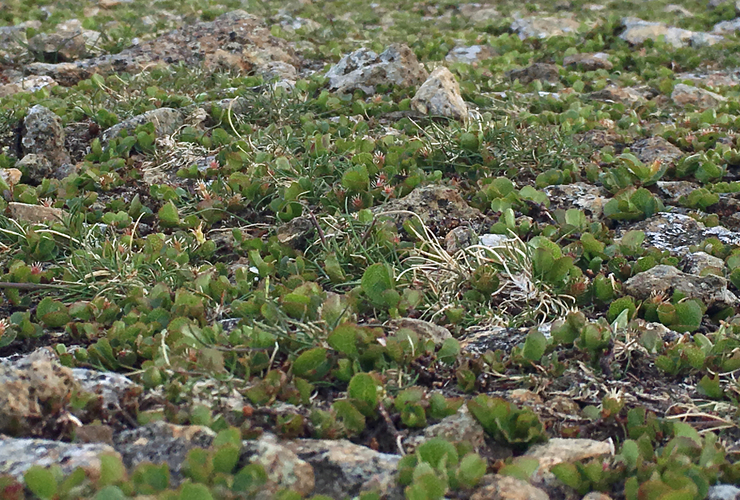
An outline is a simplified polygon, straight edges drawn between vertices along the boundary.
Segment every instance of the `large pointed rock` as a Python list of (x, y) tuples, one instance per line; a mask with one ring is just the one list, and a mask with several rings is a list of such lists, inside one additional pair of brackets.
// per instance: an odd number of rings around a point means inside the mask
[(466, 120), (468, 112), (467, 107), (460, 93), (459, 85), (454, 76), (446, 67), (438, 67), (420, 87), (411, 102), (412, 108), (423, 114), (449, 117), (460, 120)]

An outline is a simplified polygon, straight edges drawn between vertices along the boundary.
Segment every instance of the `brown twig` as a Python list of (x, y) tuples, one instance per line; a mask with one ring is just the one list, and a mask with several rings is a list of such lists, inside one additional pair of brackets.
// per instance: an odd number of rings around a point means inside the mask
[(317, 230), (319, 237), (323, 245), (326, 245), (326, 241), (325, 236), (323, 231), (319, 225), (317, 220), (314, 214), (310, 211), (309, 212), (309, 216), (313, 224)]
[(370, 225), (362, 237), (360, 243), (360, 245), (364, 245), (365, 242), (369, 236), (376, 223), (377, 218), (373, 218), (373, 219)]

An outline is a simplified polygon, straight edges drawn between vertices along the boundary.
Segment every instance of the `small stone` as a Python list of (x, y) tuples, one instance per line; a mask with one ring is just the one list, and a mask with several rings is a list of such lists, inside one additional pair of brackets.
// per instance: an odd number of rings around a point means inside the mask
[(427, 340), (427, 339), (432, 340), (435, 345), (439, 346), (447, 339), (452, 338), (452, 336), (448, 329), (444, 327), (427, 321), (410, 318), (400, 318), (402, 319), (393, 320), (391, 324), (398, 329), (409, 329), (413, 331), (418, 335), (420, 339)]
[(288, 222), (278, 227), (277, 234), (277, 238), (280, 243), (297, 249), (305, 246), (307, 238), (311, 237), (315, 231), (315, 226), (309, 216), (301, 216), (292, 219)]
[(99, 477), (101, 465), (100, 456), (104, 454), (118, 455), (110, 445), (97, 443), (93, 444), (67, 443), (42, 439), (17, 439), (3, 437), (0, 441), (0, 471), (22, 481), (24, 473), (34, 465), (45, 467), (56, 465), (60, 466), (64, 477), (70, 474), (79, 467), (85, 471), (85, 475), (93, 480)]
[[(44, 106), (34, 105), (28, 112), (24, 120), (24, 130), (21, 142), (24, 154), (32, 153), (47, 158), (50, 162), (54, 169), (71, 161), (65, 147), (65, 136), (60, 117)], [(35, 182), (41, 182), (44, 177), (34, 177)]]
[(550, 210), (561, 209), (566, 210), (570, 208), (577, 208), (583, 210), (585, 215), (597, 218), (602, 214), (604, 204), (608, 201), (609, 195), (603, 187), (598, 186), (588, 183), (579, 182), (568, 184), (547, 186), (543, 190), (550, 200)]
[(710, 487), (708, 493), (707, 500), (736, 500), (740, 499), (740, 488), (734, 485), (726, 484), (717, 484)]
[(625, 29), (619, 37), (633, 45), (638, 45), (643, 43), (649, 39), (657, 41), (660, 37), (664, 37), (665, 41), (677, 48), (681, 47), (692, 46), (696, 47), (716, 44), (725, 39), (721, 36), (700, 32), (696, 32), (674, 27), (670, 27), (662, 23), (645, 21), (641, 19), (632, 17), (626, 17), (621, 21)]
[(739, 17), (732, 20), (720, 22), (714, 25), (713, 29), (713, 33), (722, 34), (731, 34), (737, 31), (740, 31), (740, 17)]
[(375, 94), (375, 86), (392, 84), (402, 87), (408, 87), (419, 84), (425, 81), (428, 75), (426, 71), (418, 61), (413, 51), (407, 46), (403, 44), (392, 44), (383, 52), (379, 55), (368, 49), (360, 49), (343, 57), (340, 61), (327, 72), (326, 76), (329, 80), (329, 88), (335, 91), (345, 93), (359, 89), (368, 94)]
[(595, 100), (607, 102), (618, 102), (626, 104), (637, 104), (653, 97), (648, 92), (632, 87), (620, 87), (616, 85), (610, 85), (605, 88), (588, 94), (589, 98)]
[(114, 430), (110, 425), (96, 424), (88, 424), (77, 428), (74, 433), (76, 443), (102, 443), (112, 445), (113, 443), (113, 434)]
[(590, 492), (583, 497), (582, 500), (612, 500), (610, 496), (604, 493), (600, 492)]
[(700, 109), (703, 109), (715, 107), (726, 100), (725, 97), (710, 91), (684, 84), (676, 84), (670, 97), (677, 105), (682, 106), (692, 105)]
[(687, 196), (695, 190), (700, 188), (699, 184), (688, 181), (658, 181), (656, 184), (661, 195), (663, 195), (668, 203), (676, 204), (682, 196)]
[(543, 401), (541, 397), (532, 391), (527, 389), (515, 389), (508, 392), (507, 399), (519, 405), (533, 405), (542, 404)]
[(473, 4), (463, 4), (458, 7), (459, 14), (473, 23), (478, 24), (484, 24), (490, 21), (499, 19), (501, 15), (499, 11), (493, 7), (479, 4), (478, 2)]
[(2, 85), (0, 85), (0, 97), (4, 97), (22, 92), (26, 92), (33, 93), (45, 87), (52, 87), (57, 85), (57, 82), (49, 76), (33, 76), (22, 77), (20, 80)]
[(711, 274), (724, 277), (725, 273), (725, 264), (723, 260), (717, 257), (710, 255), (705, 252), (695, 252), (686, 255), (681, 262), (681, 266), (684, 272), (697, 276), (704, 276)]
[(484, 476), (484, 480), (487, 484), (477, 489), (475, 493), (470, 497), (470, 500), (550, 500), (546, 492), (522, 480), (509, 476), (494, 475), (492, 476)]
[(445, 247), (447, 252), (451, 255), (478, 242), (478, 238), (474, 230), (467, 226), (458, 226), (447, 233), (445, 240)]
[(42, 182), (44, 178), (53, 177), (56, 170), (49, 159), (42, 155), (30, 153), (26, 155), (16, 163), (16, 166), (25, 171), (30, 179), (32, 179), (36, 184)]
[(506, 76), (513, 81), (518, 79), (521, 84), (525, 85), (536, 80), (552, 82), (557, 82), (559, 79), (559, 70), (556, 65), (545, 63), (535, 63), (523, 69), (507, 71)]
[(491, 58), (494, 54), (490, 47), (479, 45), (473, 45), (471, 46), (462, 46), (453, 48), (445, 57), (445, 61), (452, 63), (460, 63), (473, 64), (483, 60)]
[(738, 298), (727, 289), (728, 282), (725, 278), (713, 275), (697, 276), (685, 273), (672, 266), (664, 265), (658, 265), (646, 271), (637, 274), (624, 283), (624, 289), (626, 293), (642, 300), (646, 299), (656, 293), (667, 293), (673, 290), (679, 292), (689, 299), (699, 299), (709, 307), (716, 305), (720, 307), (734, 306), (738, 304)]
[(403, 499), (403, 493), (397, 483), (397, 469), (400, 456), (377, 452), (369, 448), (352, 443), (346, 439), (332, 440), (300, 439), (281, 443), (285, 448), (313, 468), (314, 480), (314, 494), (328, 496), (332, 498), (355, 498), (363, 491), (377, 491), (383, 498), (396, 499)]
[(553, 438), (544, 443), (536, 445), (529, 449), (524, 455), (528, 458), (534, 458), (538, 460), (539, 466), (533, 477), (533, 481), (538, 482), (544, 479), (554, 465), (561, 463), (572, 463), (577, 461), (614, 455), (614, 444), (610, 441), (599, 441), (588, 439), (575, 439)]
[(512, 238), (505, 235), (499, 234), (484, 234), (479, 236), (479, 241), (481, 245), (488, 247), (496, 248), (505, 246), (507, 242), (512, 241)]
[(279, 442), (275, 435), (265, 433), (256, 441), (243, 441), (242, 457), (247, 459), (249, 463), (257, 463), (263, 466), (267, 474), (268, 483), (263, 486), (263, 493), (271, 495), (264, 498), (272, 498), (277, 491), (283, 489), (291, 489), (297, 492), (302, 496), (307, 496), (312, 493), (315, 487), (315, 480), (314, 469), (310, 464), (298, 457), (296, 453), (287, 446)]
[(571, 55), (564, 58), (563, 63), (564, 66), (582, 66), (585, 71), (592, 71), (600, 69), (604, 69), (609, 70), (613, 69), (613, 64), (608, 59), (608, 54), (600, 52), (592, 54), (584, 53)]
[(656, 136), (636, 141), (630, 147), (630, 151), (641, 161), (645, 164), (649, 165), (658, 160), (665, 164), (669, 164), (674, 163), (684, 156), (685, 153), (662, 137)]
[(0, 178), (12, 189), (20, 180), (22, 176), (22, 172), (16, 168), (9, 168), (5, 169), (0, 169)]
[(61, 222), (67, 214), (60, 208), (47, 207), (42, 205), (35, 205), (16, 202), (8, 202), (8, 208), (11, 219), (33, 223)]
[(694, 17), (694, 14), (683, 6), (675, 4), (668, 4), (664, 9), (665, 12), (670, 13), (676, 13), (685, 17)]
[(184, 123), (184, 117), (182, 113), (175, 109), (163, 107), (153, 110), (151, 110), (123, 121), (107, 129), (103, 134), (101, 142), (106, 143), (119, 135), (124, 129), (130, 133), (134, 132), (138, 126), (148, 123), (153, 123), (155, 128), (155, 133), (158, 137), (171, 135)]
[[(446, 186), (436, 185), (429, 185), (416, 188), (403, 198), (390, 200), (384, 204), (370, 209), (375, 213), (401, 211), (412, 212), (419, 216), (422, 222), (426, 223), (443, 219), (457, 223), (462, 222), (474, 223), (483, 220), (483, 215), (478, 209), (470, 207), (457, 190)], [(412, 216), (407, 214), (390, 214), (385, 216), (399, 224)]]
[[(40, 349), (27, 355), (19, 357), (0, 359), (0, 385), (3, 389), (0, 393), (0, 433), (16, 435), (28, 432), (34, 424), (41, 422), (45, 418), (54, 418), (54, 410), (61, 412), (73, 392), (79, 388), (70, 369), (62, 366), (49, 349)], [(0, 453), (0, 457), (6, 456)]]
[(532, 17), (515, 19), (511, 25), (511, 30), (517, 33), (520, 39), (535, 38), (543, 39), (555, 36), (564, 36), (570, 34), (575, 34), (579, 30), (581, 23), (570, 17), (552, 17), (536, 18)]
[(442, 66), (434, 70), (428, 78), (417, 91), (411, 102), (411, 107), (422, 114), (448, 117), (460, 120), (466, 120), (468, 113), (467, 107), (461, 96), (458, 82), (449, 70)]

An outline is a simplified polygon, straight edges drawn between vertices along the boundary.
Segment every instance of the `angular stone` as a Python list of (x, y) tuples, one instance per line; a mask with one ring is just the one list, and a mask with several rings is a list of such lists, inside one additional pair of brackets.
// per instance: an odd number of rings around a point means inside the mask
[(29, 76), (27, 77), (23, 77), (16, 81), (2, 85), (0, 85), (0, 97), (4, 97), (22, 92), (26, 92), (33, 93), (45, 87), (52, 87), (57, 85), (55, 80), (48, 76)]
[(646, 139), (638, 140), (630, 146), (630, 151), (641, 161), (647, 165), (651, 164), (655, 161), (658, 160), (665, 164), (674, 163), (685, 155), (678, 147), (672, 144), (662, 137), (658, 136), (654, 136)]
[(478, 238), (474, 230), (467, 226), (458, 226), (447, 233), (445, 237), (445, 247), (447, 252), (451, 255), (453, 255), (460, 250), (468, 247), (478, 242)]
[[(406, 196), (400, 199), (391, 199), (383, 205), (370, 209), (375, 213), (402, 211), (412, 212), (419, 216), (424, 223), (445, 219), (452, 221), (479, 221), (484, 217), (478, 209), (470, 207), (461, 196), (457, 190), (449, 187), (437, 185), (429, 185), (416, 188)], [(400, 223), (412, 216), (409, 214), (390, 214), (386, 216)]]
[(448, 329), (444, 327), (427, 321), (410, 318), (400, 318), (402, 319), (393, 320), (391, 323), (394, 327), (399, 329), (403, 328), (412, 330), (419, 336), (420, 340), (432, 340), (434, 344), (439, 346), (447, 339), (452, 337), (452, 336)]
[(314, 234), (316, 229), (314, 224), (309, 216), (300, 216), (292, 219), (288, 222), (278, 227), (277, 234), (277, 238), (280, 243), (284, 244), (296, 249), (305, 247), (307, 240)]
[(518, 79), (520, 83), (525, 85), (533, 81), (538, 80), (542, 81), (555, 82), (559, 80), (559, 71), (556, 65), (545, 63), (535, 63), (522, 69), (507, 71), (506, 76), (513, 81)]
[(414, 53), (408, 46), (401, 44), (392, 44), (383, 52), (379, 55), (368, 49), (360, 49), (343, 57), (340, 61), (327, 72), (326, 76), (329, 80), (329, 88), (335, 91), (347, 93), (359, 89), (368, 94), (374, 94), (376, 86), (393, 84), (402, 87), (408, 87), (420, 84), (425, 81), (428, 75), (426, 71), (418, 61)]
[(315, 476), (313, 467), (307, 462), (298, 457), (296, 452), (277, 439), (275, 435), (265, 433), (257, 441), (243, 441), (242, 459), (246, 459), (250, 463), (257, 463), (262, 465), (267, 473), (268, 482), (262, 488), (261, 495), (265, 498), (273, 498), (277, 491), (286, 488), (296, 491), (303, 496), (307, 496), (313, 492), (315, 487)]
[(343, 439), (339, 440), (326, 440), (301, 439), (282, 443), (284, 447), (313, 468), (315, 485), (314, 495), (326, 495), (332, 498), (356, 498), (362, 491), (378, 491), (382, 498), (395, 499), (403, 499), (402, 488), (397, 485), (396, 476), (398, 463), (400, 456), (378, 452)]
[(467, 106), (461, 96), (458, 82), (450, 71), (445, 67), (441, 66), (434, 70), (428, 78), (417, 91), (411, 102), (411, 107), (422, 114), (448, 117), (460, 120), (466, 120), (468, 113)]
[(608, 201), (609, 195), (603, 187), (598, 186), (588, 183), (579, 182), (568, 184), (547, 186), (543, 190), (550, 200), (550, 210), (561, 209), (566, 210), (570, 208), (577, 208), (583, 210), (586, 215), (598, 218), (602, 213), (604, 204)]
[(691, 299), (699, 299), (709, 307), (715, 305), (722, 307), (738, 305), (738, 298), (727, 289), (728, 281), (723, 277), (711, 275), (700, 277), (685, 273), (672, 266), (664, 265), (658, 265), (646, 271), (637, 274), (624, 283), (625, 292), (639, 299), (645, 299), (656, 293), (666, 294), (675, 291), (682, 293), (684, 297)]
[(478, 488), (469, 500), (548, 500), (550, 498), (546, 492), (522, 480), (509, 476), (494, 475), (483, 477), (487, 484)]
[(675, 47), (681, 47), (692, 46), (697, 47), (702, 46), (713, 45), (724, 40), (722, 36), (699, 32), (695, 32), (679, 28), (667, 26), (663, 23), (646, 21), (638, 18), (630, 17), (626, 17), (621, 21), (625, 29), (619, 37), (633, 45), (638, 45), (643, 43), (649, 39), (657, 41), (660, 37), (664, 37), (665, 41)]
[(180, 426), (161, 421), (155, 421), (140, 427), (118, 433), (113, 437), (114, 447), (122, 457), (124, 465), (130, 470), (134, 469), (139, 463), (148, 462), (157, 464), (166, 463), (170, 470), (172, 486), (177, 487), (183, 479), (181, 470), (189, 451), (194, 448), (207, 448), (212, 444), (215, 434), (210, 428), (203, 426)]
[(740, 234), (719, 226), (708, 228), (702, 223), (682, 214), (665, 212), (631, 225), (619, 229), (621, 234), (631, 229), (644, 231), (646, 236), (645, 245), (654, 246), (661, 250), (668, 250), (672, 254), (682, 256), (689, 252), (689, 245), (697, 245), (706, 239), (712, 237), (719, 239), (722, 243), (730, 245), (740, 245)]
[(62, 209), (37, 205), (28, 204), (17, 202), (8, 202), (8, 210), (12, 219), (33, 223), (58, 222), (62, 221), (66, 214)]
[(421, 435), (410, 438), (404, 442), (404, 447), (407, 453), (411, 453), (422, 444), (426, 441), (435, 437), (442, 438), (455, 443), (466, 442), (473, 446), (473, 449), (477, 452), (486, 447), (486, 432), (478, 421), (470, 414), (465, 405), (462, 405), (456, 414), (446, 417), (436, 424), (425, 427)]
[(2, 436), (0, 440), (0, 471), (13, 477), (23, 482), (23, 474), (30, 468), (35, 465), (46, 467), (58, 465), (65, 476), (70, 474), (80, 466), (85, 472), (87, 477), (94, 480), (100, 476), (101, 461), (100, 456), (104, 454), (118, 455), (111, 446), (104, 444), (93, 444), (67, 443), (42, 439), (15, 439)]
[(687, 196), (692, 192), (700, 187), (699, 184), (688, 181), (658, 181), (656, 184), (660, 193), (668, 203), (676, 204), (682, 196)]
[(82, 29), (80, 21), (72, 20), (77, 22), (68, 21), (57, 26), (56, 31), (52, 33), (39, 33), (27, 41), (29, 49), (39, 61), (52, 63), (73, 61), (90, 56), (96, 49), (97, 44), (101, 41), (102, 33), (95, 31)]
[(520, 39), (535, 38), (543, 39), (555, 36), (562, 36), (576, 33), (580, 27), (581, 23), (573, 18), (550, 17), (538, 18), (531, 17), (515, 19), (511, 25), (511, 30), (517, 33)]
[(54, 174), (56, 170), (49, 159), (45, 155), (30, 153), (22, 157), (15, 165), (19, 168), (25, 170), (29, 178), (33, 180), (36, 184), (42, 182), (44, 178), (54, 177)]
[(27, 432), (44, 418), (54, 418), (55, 413), (62, 411), (72, 393), (79, 388), (70, 369), (62, 366), (49, 349), (40, 349), (28, 355), (11, 358), (0, 359), (0, 385), (3, 389), (0, 393), (0, 433), (19, 435)]
[(491, 58), (494, 54), (490, 47), (479, 45), (473, 45), (471, 46), (461, 46), (453, 48), (445, 57), (445, 61), (452, 63), (460, 63), (473, 64), (479, 61)]
[(724, 21), (715, 24), (712, 30), (713, 33), (722, 34), (732, 34), (737, 31), (740, 31), (740, 17), (739, 17), (732, 20)]
[(676, 84), (671, 94), (671, 98), (677, 105), (682, 106), (692, 105), (700, 109), (703, 109), (715, 107), (726, 100), (725, 97), (710, 91), (684, 84)]
[(608, 102), (620, 102), (626, 104), (636, 104), (652, 98), (650, 91), (641, 88), (625, 87), (621, 87), (614, 85), (610, 85), (605, 88), (598, 91), (593, 92), (588, 95), (591, 99)]
[(164, 107), (151, 110), (123, 121), (111, 127), (104, 131), (101, 142), (105, 144), (119, 135), (125, 129), (129, 134), (133, 133), (138, 126), (148, 123), (153, 123), (155, 128), (155, 134), (159, 137), (171, 135), (184, 123), (184, 115), (178, 110)]
[(563, 63), (564, 66), (580, 66), (587, 71), (592, 71), (600, 69), (604, 69), (609, 70), (613, 69), (613, 64), (608, 59), (608, 54), (601, 52), (592, 54), (582, 53), (572, 55), (564, 58)]
[(539, 463), (539, 467), (535, 473), (534, 481), (540, 480), (555, 465), (561, 463), (572, 463), (577, 461), (614, 455), (614, 444), (610, 441), (599, 441), (588, 439), (574, 439), (552, 438), (545, 443), (536, 445), (526, 452), (524, 456), (537, 459)]
[[(24, 132), (21, 142), (24, 154), (32, 153), (47, 158), (55, 169), (70, 161), (69, 156), (65, 148), (65, 138), (61, 118), (44, 106), (34, 105), (28, 112), (24, 120)], [(37, 182), (41, 182), (42, 178), (33, 178)]]
[(720, 276), (724, 276), (726, 267), (724, 261), (717, 257), (710, 255), (705, 252), (694, 252), (686, 255), (681, 262), (681, 266), (684, 272), (698, 276), (704, 276), (708, 274), (712, 274)]

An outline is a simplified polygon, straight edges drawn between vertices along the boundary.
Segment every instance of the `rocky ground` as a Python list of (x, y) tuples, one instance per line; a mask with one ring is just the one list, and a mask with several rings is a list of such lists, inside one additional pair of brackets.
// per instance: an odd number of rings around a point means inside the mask
[(447, 1), (341, 2), (223, 0), (112, 0), (61, 2), (7, 0), (0, 5), (0, 385), (0, 499), (441, 498), (740, 499), (738, 400), (740, 396), (740, 137), (740, 4), (718, 0), (589, 3), (585, 1), (464, 3)]

